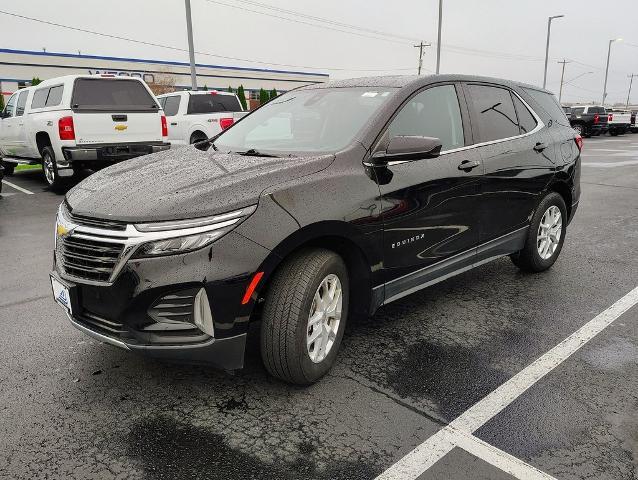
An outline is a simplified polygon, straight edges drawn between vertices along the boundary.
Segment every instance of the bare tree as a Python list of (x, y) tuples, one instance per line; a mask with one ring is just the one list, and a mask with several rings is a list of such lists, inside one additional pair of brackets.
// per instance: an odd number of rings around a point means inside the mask
[(150, 88), (155, 95), (160, 95), (168, 93), (171, 93), (175, 91), (175, 79), (170, 73), (166, 72), (167, 73), (155, 74), (153, 82), (148, 84)]

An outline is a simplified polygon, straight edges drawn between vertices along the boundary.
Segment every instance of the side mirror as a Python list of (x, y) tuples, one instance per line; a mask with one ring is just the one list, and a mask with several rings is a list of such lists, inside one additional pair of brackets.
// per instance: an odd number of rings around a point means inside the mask
[(396, 161), (407, 161), (439, 157), (442, 146), (441, 140), (433, 137), (413, 136), (396, 136), (391, 138), (385, 151), (379, 151), (374, 153), (372, 157), (372, 162), (376, 164), (381, 165)]

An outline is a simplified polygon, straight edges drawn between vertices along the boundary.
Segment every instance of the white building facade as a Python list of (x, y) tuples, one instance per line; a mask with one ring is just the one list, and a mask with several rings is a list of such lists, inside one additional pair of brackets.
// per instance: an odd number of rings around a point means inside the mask
[[(77, 54), (0, 49), (0, 90), (6, 99), (18, 89), (28, 85), (35, 76), (41, 80), (72, 74), (109, 74), (121, 76), (132, 76), (144, 79), (148, 83), (163, 83), (168, 81), (178, 89), (191, 89), (190, 64), (183, 62)], [(197, 82), (199, 88), (216, 89), (220, 90), (243, 85), (246, 92), (254, 94), (262, 88), (268, 90), (287, 91), (300, 86), (324, 82), (329, 78), (329, 74), (260, 68), (238, 67), (222, 65), (197, 64)]]

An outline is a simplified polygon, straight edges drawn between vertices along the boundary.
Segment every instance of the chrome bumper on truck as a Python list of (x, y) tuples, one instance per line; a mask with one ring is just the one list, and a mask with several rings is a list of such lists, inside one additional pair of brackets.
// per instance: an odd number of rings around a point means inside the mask
[(148, 154), (162, 151), (170, 149), (170, 143), (131, 143), (129, 144), (106, 144), (94, 145), (83, 147), (66, 147), (62, 149), (64, 155), (64, 159), (68, 162), (90, 162), (94, 161), (113, 162), (129, 159)]

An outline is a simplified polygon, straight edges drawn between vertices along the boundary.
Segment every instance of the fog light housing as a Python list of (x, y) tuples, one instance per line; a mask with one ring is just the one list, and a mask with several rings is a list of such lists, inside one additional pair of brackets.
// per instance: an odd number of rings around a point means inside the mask
[(213, 337), (214, 337), (214, 331), (213, 320), (209, 302), (205, 289), (201, 287), (195, 298), (193, 312), (193, 322), (201, 331)]

